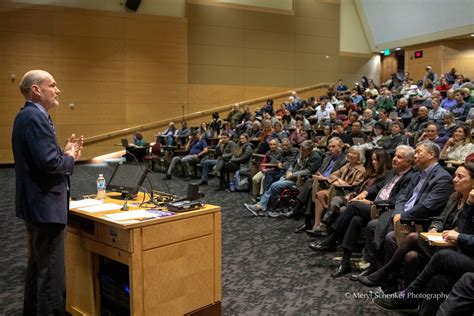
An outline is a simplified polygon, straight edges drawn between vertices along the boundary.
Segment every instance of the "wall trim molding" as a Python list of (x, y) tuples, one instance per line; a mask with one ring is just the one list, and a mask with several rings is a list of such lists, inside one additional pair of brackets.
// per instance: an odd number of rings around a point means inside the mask
[(230, 3), (224, 3), (216, 2), (212, 0), (186, 0), (187, 5), (188, 4), (203, 5), (210, 6), (227, 8), (244, 10), (249, 11), (254, 11), (267, 13), (287, 15), (295, 15), (295, 5), (294, 0), (292, 2), (292, 10), (288, 10), (268, 8), (256, 6), (236, 4)]

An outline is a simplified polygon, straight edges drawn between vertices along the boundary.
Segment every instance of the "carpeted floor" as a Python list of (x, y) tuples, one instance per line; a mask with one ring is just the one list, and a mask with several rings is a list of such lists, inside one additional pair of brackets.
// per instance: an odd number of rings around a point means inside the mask
[[(223, 315), (386, 315), (374, 306), (369, 299), (348, 298), (349, 294), (358, 293), (367, 294), (370, 289), (350, 280), (346, 277), (335, 279), (330, 278), (330, 270), (336, 266), (333, 257), (342, 253), (317, 254), (308, 247), (309, 237), (304, 234), (294, 234), (292, 229), (300, 223), (293, 220), (273, 219), (260, 217), (254, 218), (244, 210), (242, 204), (250, 202), (250, 196), (246, 193), (213, 192), (218, 180), (212, 179), (209, 186), (200, 187), (205, 194), (205, 202), (222, 206), (222, 234), (223, 251), (222, 255)], [(0, 168), (0, 179), (3, 198), (0, 202), (0, 226), (1, 230), (0, 265), (0, 315), (21, 315), (23, 294), (22, 294), (26, 262), (26, 241), (24, 224), (14, 216), (14, 168)], [(104, 173), (106, 179), (110, 178), (113, 168), (107, 165), (77, 165), (71, 180), (72, 195), (80, 195), (95, 192), (95, 182), (99, 173)], [(149, 176), (155, 189), (185, 195), (186, 182), (175, 178), (171, 181), (162, 181), (163, 174), (154, 173)]]

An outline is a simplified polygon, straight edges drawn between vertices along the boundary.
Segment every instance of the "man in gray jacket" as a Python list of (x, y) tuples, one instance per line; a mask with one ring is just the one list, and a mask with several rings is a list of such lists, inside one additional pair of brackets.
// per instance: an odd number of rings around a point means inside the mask
[(202, 167), (202, 175), (201, 180), (197, 185), (208, 185), (208, 178), (209, 170), (214, 169), (218, 172), (222, 166), (226, 161), (230, 161), (234, 151), (236, 145), (234, 141), (230, 140), (228, 133), (224, 132), (220, 136), (220, 140), (216, 147), (215, 159), (206, 159), (201, 163)]

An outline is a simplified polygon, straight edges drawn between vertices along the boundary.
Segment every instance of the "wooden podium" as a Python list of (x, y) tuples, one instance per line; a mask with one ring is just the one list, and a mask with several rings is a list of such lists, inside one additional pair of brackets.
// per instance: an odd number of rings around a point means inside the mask
[[(125, 223), (109, 220), (103, 215), (121, 212), (120, 210), (92, 213), (71, 209), (66, 242), (67, 296), (67, 311), (73, 315), (101, 315), (101, 283), (99, 275), (107, 271), (101, 271), (101, 261), (120, 262), (128, 271), (130, 315), (177, 315), (192, 314), (221, 315), (221, 219), (220, 206), (206, 205), (202, 209), (177, 214), (172, 216)], [(109, 194), (105, 202), (120, 204), (125, 202), (111, 199), (113, 194)], [(129, 200), (130, 210), (139, 209), (131, 205)]]

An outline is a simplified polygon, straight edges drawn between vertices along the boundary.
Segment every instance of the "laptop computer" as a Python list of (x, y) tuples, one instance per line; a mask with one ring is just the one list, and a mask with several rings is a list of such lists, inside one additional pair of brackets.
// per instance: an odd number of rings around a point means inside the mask
[(122, 146), (128, 148), (126, 147), (130, 147), (128, 139), (121, 139), (121, 142)]
[(364, 138), (358, 137), (353, 137), (352, 140), (355, 146), (356, 145), (360, 145), (365, 143), (365, 142)]

